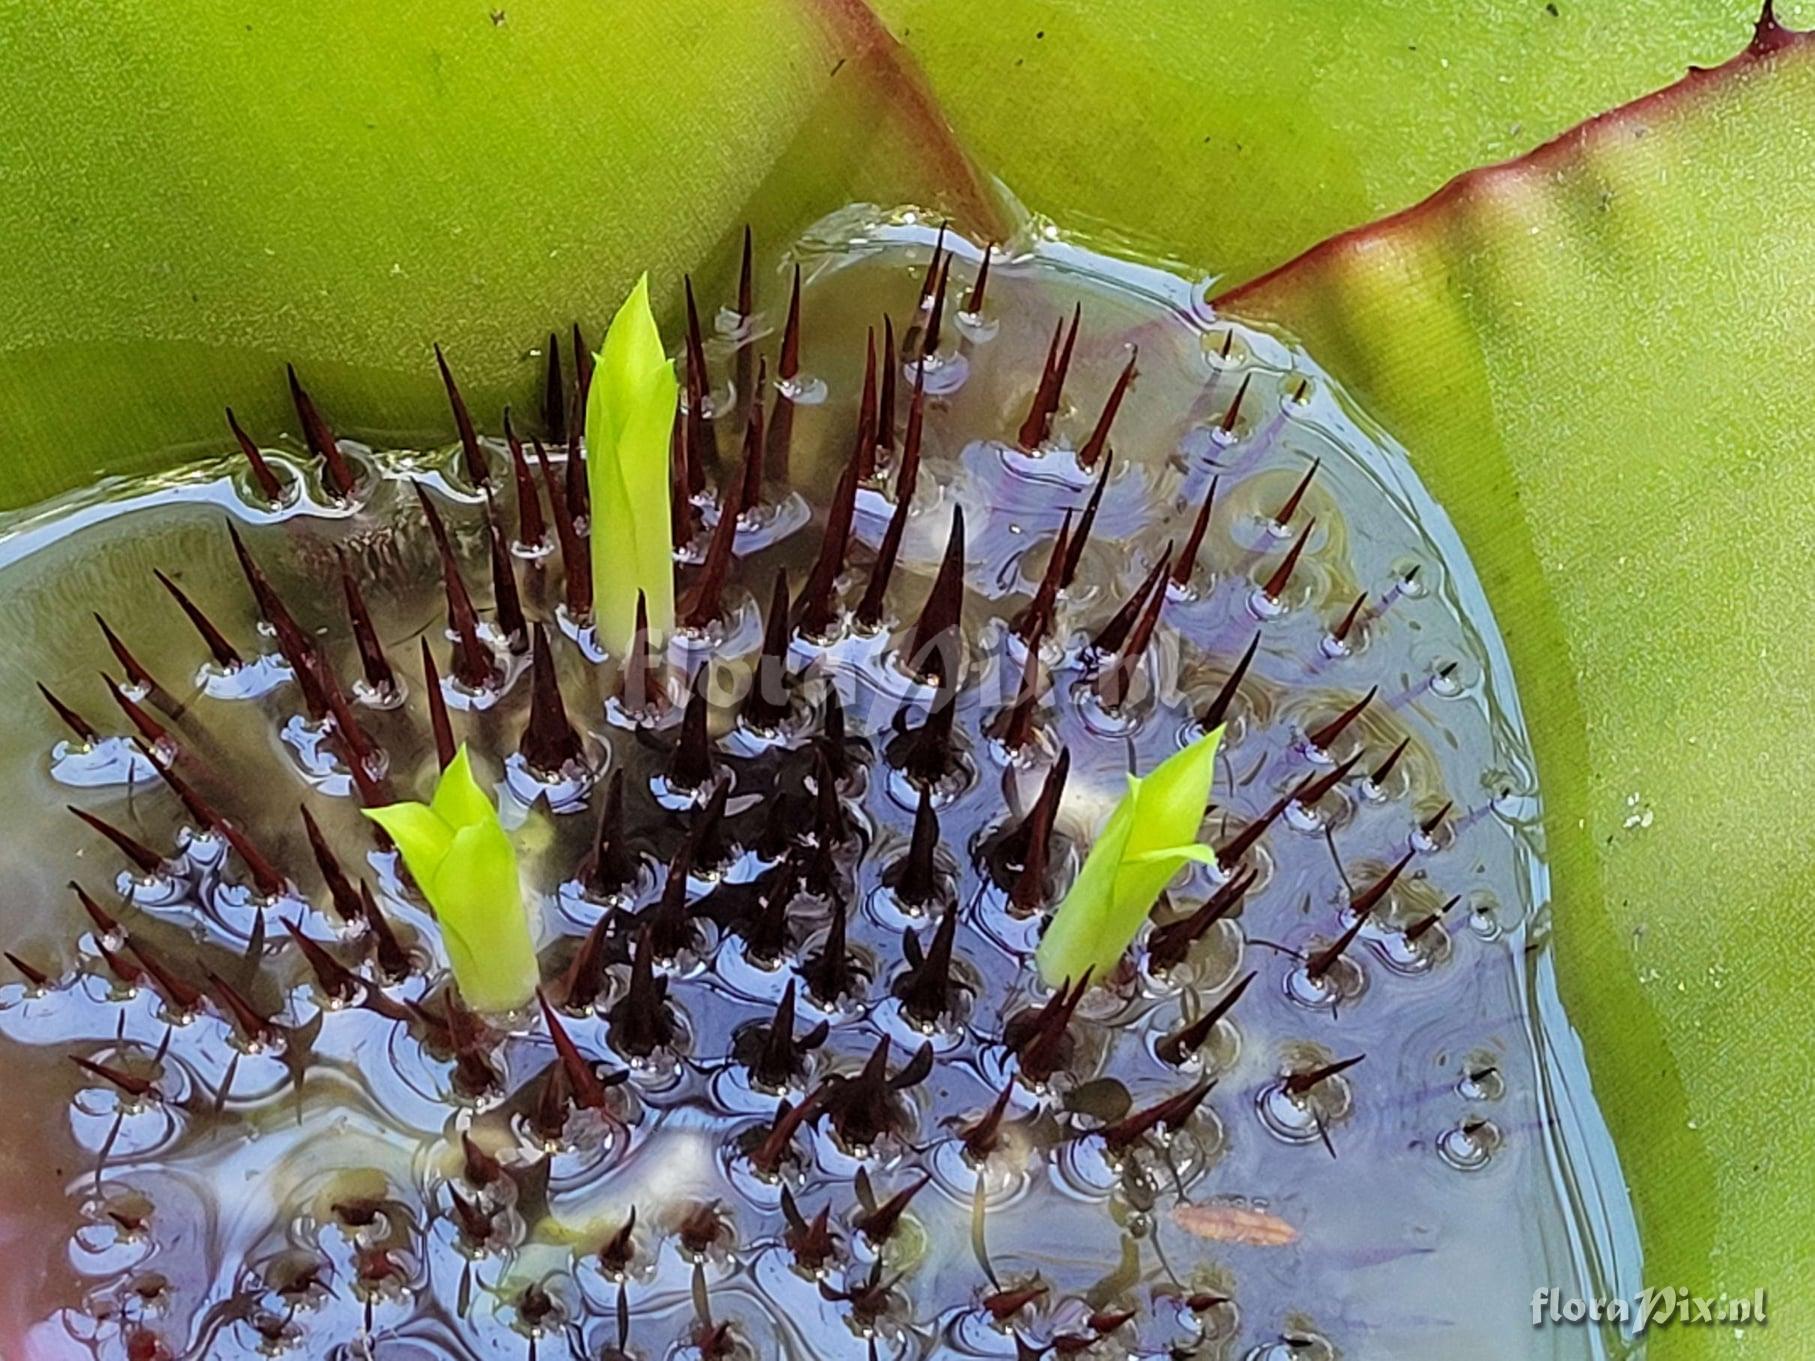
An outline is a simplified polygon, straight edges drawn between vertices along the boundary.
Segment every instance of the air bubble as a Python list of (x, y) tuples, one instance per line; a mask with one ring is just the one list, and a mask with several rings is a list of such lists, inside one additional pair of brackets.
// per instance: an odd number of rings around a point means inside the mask
[(1478, 1052), (1469, 1056), (1464, 1063), (1464, 1070), (1456, 1085), (1456, 1090), (1465, 1100), (1476, 1102), (1501, 1100), (1506, 1094), (1505, 1078), (1492, 1054)]
[(1500, 1144), (1501, 1136), (1496, 1126), (1485, 1120), (1469, 1120), (1447, 1130), (1437, 1139), (1437, 1147), (1440, 1155), (1447, 1164), (1459, 1171), (1477, 1171), (1487, 1166)]
[[(1357, 962), (1346, 955), (1335, 960), (1320, 977), (1315, 977), (1302, 965), (1293, 968), (1285, 975), (1284, 992), (1291, 1001), (1307, 1009), (1335, 1012), (1359, 998), (1367, 988), (1367, 974)], [(1317, 949), (1322, 949), (1329, 941), (1312, 942)]]
[(1276, 1341), (1258, 1346), (1246, 1353), (1242, 1361), (1335, 1361), (1337, 1353), (1329, 1341), (1317, 1334), (1293, 1330), (1284, 1334)]

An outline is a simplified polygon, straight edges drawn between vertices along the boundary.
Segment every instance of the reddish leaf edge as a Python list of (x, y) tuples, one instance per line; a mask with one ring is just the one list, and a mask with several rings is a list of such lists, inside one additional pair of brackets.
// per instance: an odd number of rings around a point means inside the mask
[(1308, 272), (1341, 256), (1365, 249), (1373, 240), (1403, 229), (1415, 229), (1423, 219), (1433, 217), (1459, 203), (1491, 196), (1498, 184), (1538, 171), (1557, 168), (1631, 120), (1667, 112), (1707, 94), (1736, 77), (1770, 64), (1784, 54), (1809, 50), (1815, 43), (1815, 30), (1789, 29), (1776, 18), (1773, 0), (1765, 0), (1748, 45), (1726, 61), (1711, 67), (1692, 66), (1675, 82), (1582, 121), (1533, 149), (1502, 161), (1461, 172), (1425, 198), (1397, 212), (1335, 234), (1254, 278), (1208, 295), (1210, 307), (1238, 316), (1266, 293), (1293, 282), (1292, 275), (1301, 270)]

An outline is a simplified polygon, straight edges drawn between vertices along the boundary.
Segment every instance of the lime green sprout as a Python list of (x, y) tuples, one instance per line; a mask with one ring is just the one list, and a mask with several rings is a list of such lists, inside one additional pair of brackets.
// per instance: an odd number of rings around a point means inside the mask
[(1196, 840), (1210, 796), (1216, 752), (1224, 729), (1219, 727), (1159, 764), (1147, 777), (1128, 776), (1128, 788), (1096, 840), (1035, 953), (1042, 979), (1054, 988), (1090, 975), (1100, 981), (1114, 969), (1163, 890), (1184, 863), (1213, 861), (1214, 852)]
[(503, 1012), (529, 1004), (539, 981), (538, 966), (520, 886), (517, 854), (501, 823), (493, 802), (475, 780), (464, 743), (439, 779), (431, 803), (402, 802), (364, 812), (390, 835), (439, 923), (454, 977), (467, 1003), (478, 1011)]
[(651, 644), (659, 644), (673, 626), (674, 572), (670, 537), (670, 441), (679, 387), (648, 302), (648, 275), (641, 278), (612, 321), (596, 359), (588, 396), (585, 429), (591, 499), (591, 543), (595, 622), (599, 645), (618, 657), (626, 655), (633, 640), (638, 593), (646, 597)]

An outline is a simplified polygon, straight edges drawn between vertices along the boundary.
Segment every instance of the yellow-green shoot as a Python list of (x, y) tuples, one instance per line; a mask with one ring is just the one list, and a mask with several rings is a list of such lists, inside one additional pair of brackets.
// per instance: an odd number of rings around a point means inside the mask
[(507, 1012), (531, 1002), (539, 981), (538, 964), (521, 889), (516, 851), (499, 819), (495, 804), (474, 778), (464, 743), (441, 775), (430, 803), (403, 802), (363, 811), (394, 840), (409, 871), (437, 918), (454, 978), (468, 1005), (481, 1012)]
[(1162, 762), (1146, 777), (1128, 775), (1126, 791), (1095, 841), (1036, 952), (1036, 963), (1046, 984), (1056, 988), (1089, 976), (1100, 981), (1112, 973), (1166, 886), (1185, 863), (1214, 861), (1214, 851), (1196, 840), (1209, 800), (1217, 750), (1223, 730), (1220, 726)]
[(638, 594), (646, 598), (651, 644), (659, 644), (672, 628), (674, 609), (674, 568), (670, 538), (670, 443), (679, 387), (649, 304), (647, 274), (641, 278), (612, 321), (594, 365), (587, 402), (585, 432), (589, 474), (594, 622), (599, 645), (619, 659), (627, 655), (633, 641)]

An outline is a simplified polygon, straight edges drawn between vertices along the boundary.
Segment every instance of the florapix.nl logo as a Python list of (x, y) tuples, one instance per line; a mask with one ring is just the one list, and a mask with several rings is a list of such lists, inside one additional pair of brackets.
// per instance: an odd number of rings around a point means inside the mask
[(1655, 1328), (1682, 1326), (1764, 1326), (1767, 1322), (1767, 1295), (1762, 1286), (1747, 1294), (1734, 1295), (1724, 1291), (1710, 1295), (1699, 1294), (1681, 1286), (1649, 1287), (1628, 1297), (1565, 1296), (1556, 1286), (1534, 1290), (1531, 1300), (1531, 1322), (1534, 1327), (1610, 1322), (1635, 1337)]

